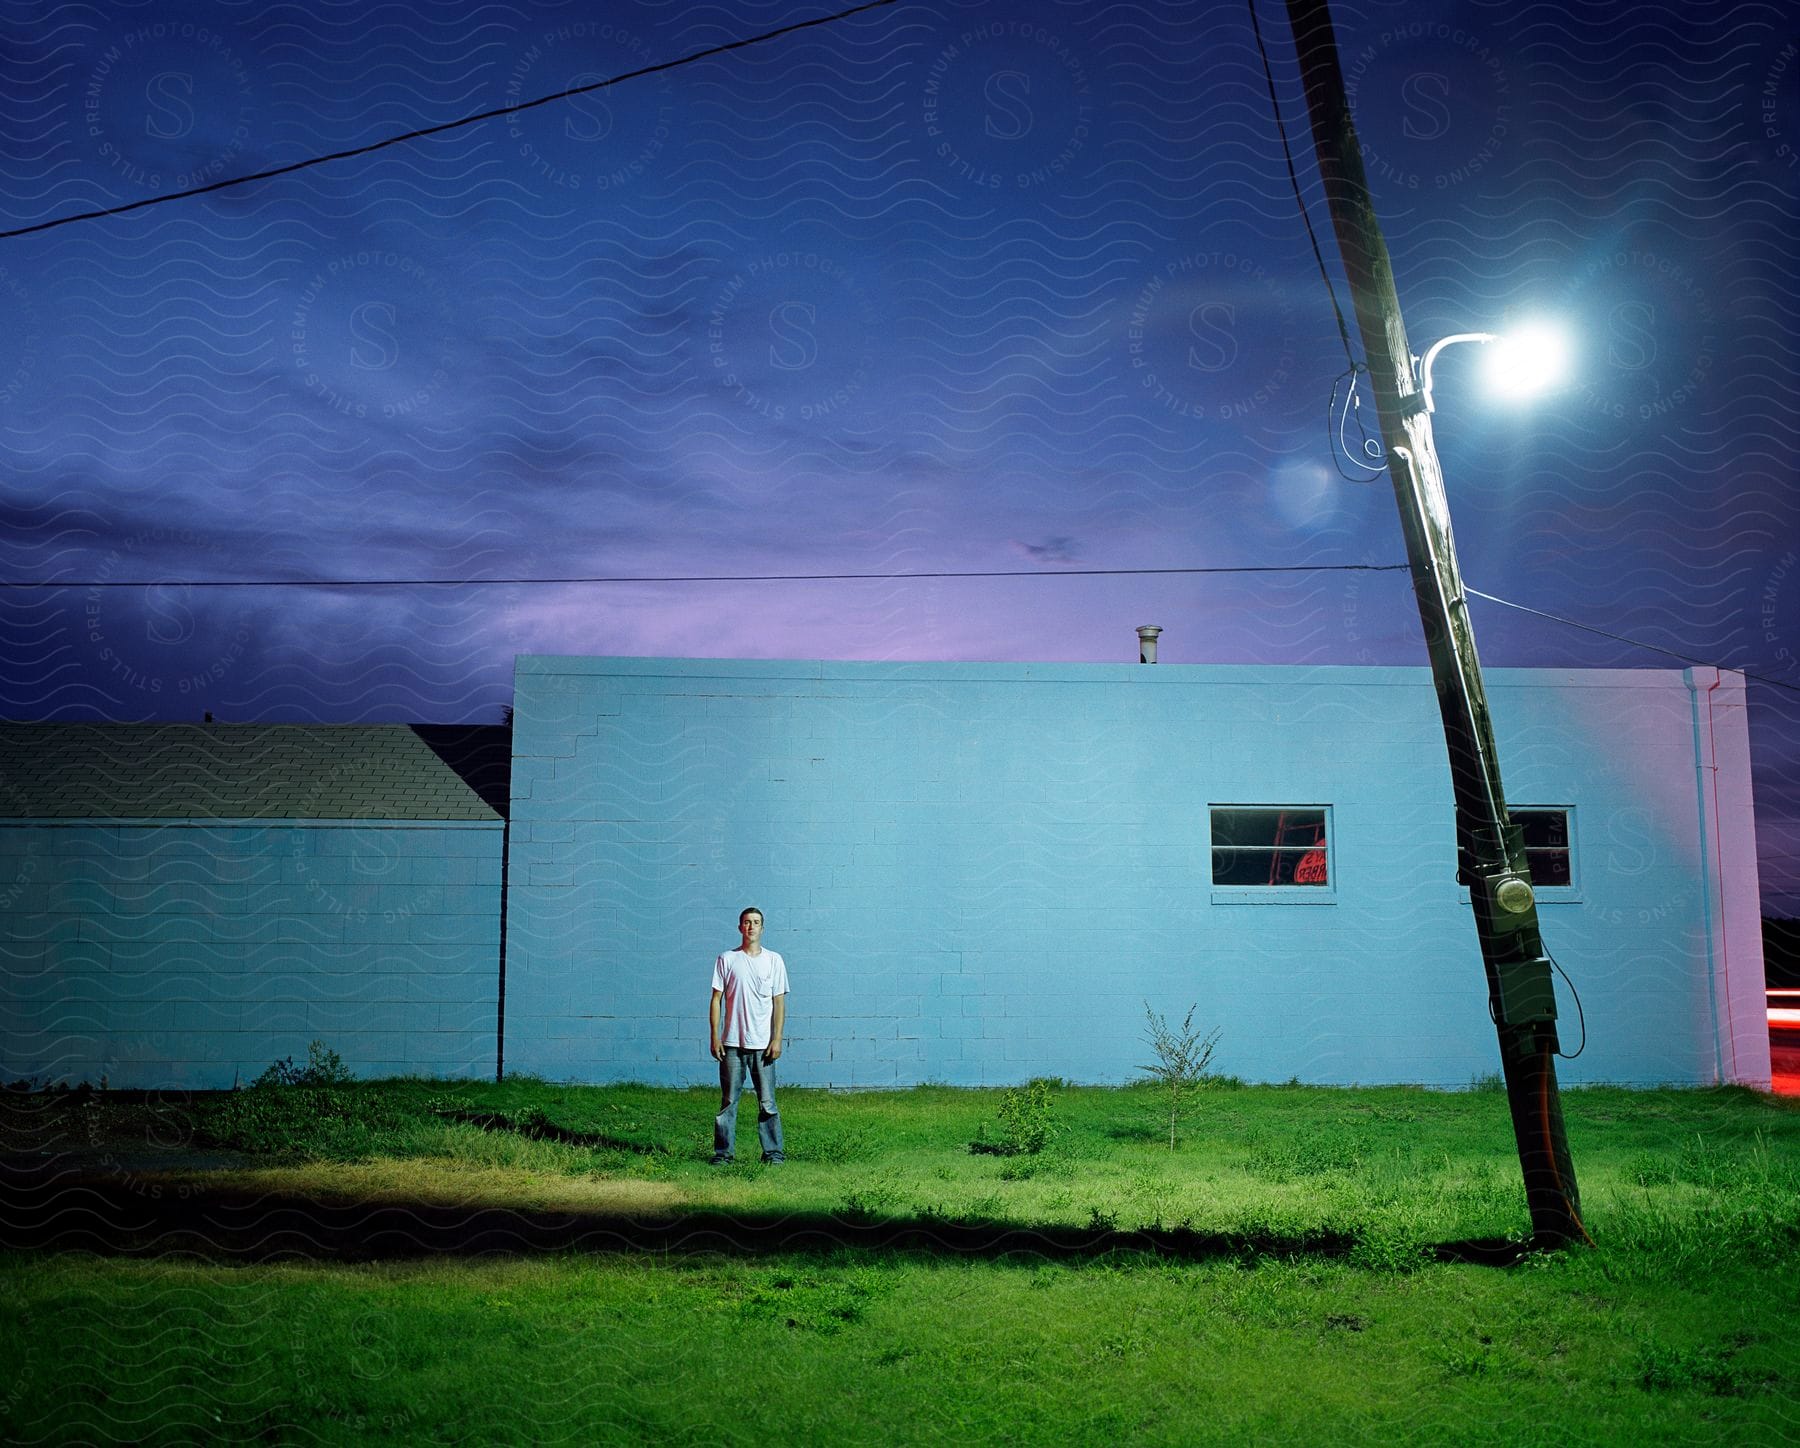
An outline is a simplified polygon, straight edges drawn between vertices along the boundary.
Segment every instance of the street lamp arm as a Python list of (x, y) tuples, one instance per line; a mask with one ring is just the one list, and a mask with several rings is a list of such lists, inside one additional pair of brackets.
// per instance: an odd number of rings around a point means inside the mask
[(1425, 410), (1429, 412), (1434, 410), (1431, 373), (1433, 363), (1439, 352), (1449, 345), (1466, 342), (1489, 343), (1498, 340), (1498, 334), (1482, 332), (1465, 332), (1446, 336), (1434, 343), (1425, 353), (1420, 368), (1420, 388)]

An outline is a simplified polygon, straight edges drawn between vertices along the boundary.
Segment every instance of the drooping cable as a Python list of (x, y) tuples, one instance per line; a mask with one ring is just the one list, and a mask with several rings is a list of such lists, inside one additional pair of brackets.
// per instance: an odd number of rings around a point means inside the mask
[(1585, 1049), (1587, 1037), (1584, 1012), (1581, 1005), (1579, 994), (1572, 980), (1553, 955), (1546, 949), (1546, 956), (1568, 987), (1577, 1009), (1581, 1035), (1581, 1043), (1574, 1053), (1564, 1053), (1559, 1050), (1557, 1054), (1564, 1060), (1573, 1060), (1580, 1056)]
[(510, 105), (495, 108), (432, 126), (418, 128), (360, 146), (212, 183), (1, 231), (0, 240), (15, 238), (81, 222), (108, 217), (293, 173), (330, 162), (356, 157), (588, 93), (642, 77), (671, 70), (806, 29), (829, 24), (898, 2), (894, 0), (870, 0), (834, 14), (796, 22), (756, 35), (693, 52), (685, 56), (623, 72), (610, 78)]
[[(1360, 364), (1354, 364), (1334, 380), (1328, 404), (1328, 441), (1339, 476), (1348, 482), (1363, 483), (1372, 480), (1345, 472), (1342, 465), (1344, 460), (1372, 475), (1377, 475), (1386, 470), (1386, 462), (1372, 463), (1365, 458), (1386, 458), (1380, 443), (1369, 437), (1360, 417), (1360, 400), (1357, 395), (1358, 375), (1368, 370)], [(1361, 441), (1360, 450), (1352, 450), (1347, 438), (1347, 431), (1353, 414)], [(1340, 415), (1336, 399), (1346, 381), (1344, 404)]]
[(1340, 306), (1301, 189), (1286, 127), (1280, 108), (1268, 52), (1261, 31), (1254, 0), (1247, 0), (1270, 103), (1295, 198), (1321, 278), (1325, 285), (1349, 367), (1334, 382), (1327, 410), (1328, 440), (1339, 476), (1349, 482), (1369, 481), (1344, 472), (1339, 457), (1347, 458), (1356, 466), (1373, 474), (1385, 471), (1385, 460), (1377, 466), (1363, 460), (1370, 456), (1383, 457), (1383, 449), (1369, 439), (1358, 415), (1357, 424), (1362, 440), (1361, 456), (1351, 453), (1337, 419), (1336, 396), (1339, 388), (1348, 377), (1345, 411), (1345, 423), (1355, 402), (1358, 372), (1367, 371), (1356, 358), (1344, 315)]
[(1280, 111), (1271, 65), (1262, 34), (1254, 0), (1248, 0), (1254, 35), (1265, 76), (1269, 96), (1290, 180), (1319, 271), (1326, 287), (1346, 357), (1353, 373), (1358, 366), (1345, 319), (1324, 261), (1321, 249), (1303, 198), (1284, 120)]

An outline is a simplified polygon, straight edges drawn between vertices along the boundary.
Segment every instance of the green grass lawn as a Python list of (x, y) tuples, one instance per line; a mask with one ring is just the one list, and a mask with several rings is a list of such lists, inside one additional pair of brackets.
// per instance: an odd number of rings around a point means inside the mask
[[(0, 1143), (8, 1163), (0, 1273), (0, 1436), (16, 1442), (1471, 1443), (1778, 1443), (1799, 1440), (1800, 1109), (1743, 1091), (1569, 1091), (1564, 1104), (1592, 1247), (1495, 1266), (1445, 1260), (1444, 1243), (1523, 1236), (1528, 1223), (1502, 1093), (1219, 1086), (1200, 1093), (1173, 1152), (1152, 1089), (1054, 1088), (1044, 1150), (1004, 1155), (1000, 1092), (927, 1087), (893, 1094), (784, 1090), (788, 1165), (707, 1167), (712, 1092), (570, 1087), (516, 1079), (500, 1084), (401, 1081), (329, 1088), (278, 1087), (184, 1100), (0, 1092)], [(755, 1142), (748, 1099), (740, 1137)]]

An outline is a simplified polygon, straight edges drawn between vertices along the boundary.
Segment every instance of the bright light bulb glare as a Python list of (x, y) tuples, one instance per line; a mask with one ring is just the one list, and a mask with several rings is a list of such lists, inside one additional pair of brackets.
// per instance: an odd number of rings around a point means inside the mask
[(1568, 377), (1570, 369), (1570, 351), (1567, 336), (1558, 329), (1544, 324), (1533, 324), (1510, 330), (1487, 345), (1484, 366), (1487, 385), (1500, 396), (1515, 399), (1528, 397), (1558, 385)]

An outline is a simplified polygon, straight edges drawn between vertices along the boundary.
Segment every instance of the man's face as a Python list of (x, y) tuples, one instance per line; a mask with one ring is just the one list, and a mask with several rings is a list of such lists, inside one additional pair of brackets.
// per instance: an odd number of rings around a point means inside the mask
[(744, 949), (759, 944), (764, 922), (759, 913), (752, 911), (742, 916), (740, 920), (740, 930)]

